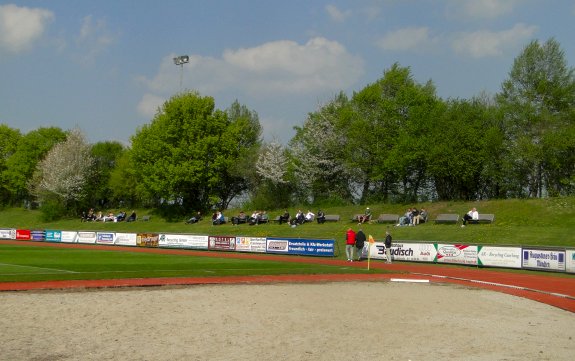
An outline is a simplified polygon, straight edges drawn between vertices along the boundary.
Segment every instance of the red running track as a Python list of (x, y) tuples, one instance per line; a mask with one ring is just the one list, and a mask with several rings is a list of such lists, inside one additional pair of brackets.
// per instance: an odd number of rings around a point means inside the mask
[[(375, 274), (296, 275), (203, 277), (84, 280), (19, 282), (0, 282), (0, 291), (46, 290), (53, 289), (132, 287), (176, 285), (225, 284), (234, 284), (293, 283), (363, 281), (387, 281), (393, 279), (415, 279), (438, 283), (450, 283), (492, 290), (526, 298), (551, 305), (575, 313), (575, 276), (549, 273), (533, 274), (518, 273), (502, 270), (432, 264), (400, 263), (386, 264), (380, 261), (372, 261), (369, 267), (391, 271), (397, 273)], [(349, 263), (342, 260), (308, 257), (254, 254), (212, 252), (174, 249), (146, 248), (38, 242), (8, 241), (1, 240), (0, 244), (22, 245), (44, 247), (56, 247), (169, 254), (188, 255), (219, 258), (224, 257), (243, 259), (257, 259), (290, 262), (324, 264), (367, 268), (367, 261)]]

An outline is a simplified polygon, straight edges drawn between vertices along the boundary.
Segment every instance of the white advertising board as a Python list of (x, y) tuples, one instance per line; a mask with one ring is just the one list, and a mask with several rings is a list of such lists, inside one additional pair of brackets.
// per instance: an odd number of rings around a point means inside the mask
[(570, 273), (575, 273), (575, 250), (566, 250), (566, 271)]
[[(391, 250), (392, 260), (422, 262), (434, 262), (437, 254), (434, 244), (430, 243), (413, 243), (399, 241), (395, 242), (392, 242)], [(371, 259), (379, 259), (386, 260), (385, 247), (384, 242), (375, 242), (370, 244), (366, 242), (366, 246), (364, 248), (362, 256), (367, 259), (368, 255), (368, 246)]]
[(137, 244), (137, 234), (135, 233), (116, 233), (115, 236), (114, 244), (120, 246), (136, 246)]
[(82, 243), (95, 244), (96, 242), (97, 233), (92, 231), (79, 231), (77, 235), (77, 241), (78, 243)]
[(16, 239), (16, 230), (14, 229), (0, 229), (0, 239), (3, 239), (12, 240)]
[(75, 231), (62, 231), (61, 234), (61, 242), (68, 243), (75, 243), (76, 241), (77, 236), (77, 232)]
[(199, 249), (208, 250), (208, 236), (196, 235), (170, 234), (160, 234), (158, 243), (159, 247), (179, 248), (194, 249)]
[(522, 251), (523, 256), (522, 259), (522, 267), (527, 268), (540, 270), (561, 271), (565, 271), (565, 251), (546, 250), (531, 248), (527, 249), (525, 247)]
[(265, 237), (236, 237), (236, 251), (243, 252), (266, 253), (266, 248), (267, 242)]
[(521, 247), (508, 247), (486, 246), (478, 246), (478, 265), (482, 266), (512, 268), (522, 268), (521, 255)]
[(450, 244), (437, 244), (437, 263), (449, 263), (456, 264), (473, 265), (477, 265), (478, 247), (472, 245)]

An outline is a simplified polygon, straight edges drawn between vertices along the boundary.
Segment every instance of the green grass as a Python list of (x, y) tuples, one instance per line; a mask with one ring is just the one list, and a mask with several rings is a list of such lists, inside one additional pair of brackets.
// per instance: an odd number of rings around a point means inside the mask
[[(79, 280), (165, 277), (201, 277), (259, 275), (306, 274), (327, 274), (368, 273), (367, 269), (289, 262), (279, 262), (260, 259), (246, 259), (199, 257), (188, 255), (174, 255), (121, 251), (112, 251), (98, 250), (96, 245), (93, 250), (44, 247), (37, 247), (22, 242), (22, 245), (0, 245), (0, 282), (20, 281)], [(382, 270), (370, 270), (369, 273), (382, 273)]]

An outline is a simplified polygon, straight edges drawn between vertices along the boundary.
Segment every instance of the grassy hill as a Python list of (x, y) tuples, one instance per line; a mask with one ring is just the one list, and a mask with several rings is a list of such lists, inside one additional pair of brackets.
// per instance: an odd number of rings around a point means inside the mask
[[(396, 227), (392, 225), (376, 224), (366, 224), (361, 226), (366, 234), (371, 234), (378, 240), (382, 239), (387, 229), (391, 230), (394, 240), (406, 240), (463, 243), (513, 245), (563, 246), (575, 248), (575, 197), (562, 198), (511, 200), (500, 200), (469, 202), (432, 202), (413, 205), (419, 208), (423, 207), (428, 210), (431, 222), (414, 227)], [(151, 220), (147, 222), (138, 221), (131, 223), (81, 223), (79, 218), (47, 223), (41, 222), (39, 211), (13, 208), (0, 211), (0, 228), (83, 230), (105, 230), (117, 232), (155, 232), (223, 235), (262, 236), (276, 236), (280, 237), (337, 239), (342, 247), (345, 232), (350, 226), (357, 231), (358, 225), (350, 221), (353, 214), (363, 213), (364, 206), (336, 207), (324, 208), (325, 214), (339, 214), (341, 218), (340, 222), (320, 225), (314, 223), (292, 228), (287, 225), (280, 225), (272, 223), (255, 226), (244, 225), (234, 226), (227, 224), (213, 227), (207, 220), (192, 225), (184, 224), (185, 218), (178, 222), (169, 222), (148, 210), (138, 210), (138, 215), (151, 215)], [(437, 225), (432, 222), (438, 213), (456, 213), (462, 215), (472, 207), (476, 207), (480, 213), (494, 213), (496, 217), (494, 224), (472, 225), (462, 229), (459, 225)], [(375, 218), (382, 213), (403, 214), (410, 205), (368, 204)], [(237, 214), (239, 210), (228, 210), (223, 213), (229, 217)], [(271, 219), (280, 214), (282, 210), (268, 211)], [(295, 207), (289, 211), (295, 213)]]

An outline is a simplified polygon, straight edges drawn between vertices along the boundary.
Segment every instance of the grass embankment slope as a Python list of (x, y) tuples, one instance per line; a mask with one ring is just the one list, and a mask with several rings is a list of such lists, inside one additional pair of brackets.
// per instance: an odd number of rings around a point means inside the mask
[[(390, 225), (373, 223), (362, 225), (364, 232), (372, 235), (378, 240), (383, 239), (386, 230), (391, 230), (394, 240), (430, 241), (436, 242), (511, 245), (524, 245), (575, 247), (575, 197), (561, 198), (464, 202), (432, 202), (413, 205), (419, 208), (425, 207), (430, 215), (430, 222), (414, 227), (397, 227)], [(339, 214), (341, 218), (340, 222), (320, 224), (314, 223), (292, 228), (287, 225), (280, 225), (273, 223), (254, 226), (244, 225), (234, 226), (227, 224), (213, 227), (207, 219), (192, 225), (184, 224), (184, 218), (177, 222), (169, 222), (148, 210), (137, 210), (140, 216), (146, 214), (151, 215), (151, 220), (146, 222), (139, 221), (131, 223), (103, 223), (99, 222), (81, 223), (78, 218), (46, 223), (40, 221), (40, 212), (14, 208), (0, 211), (0, 228), (48, 229), (71, 230), (106, 230), (116, 232), (152, 232), (250, 236), (335, 239), (342, 246), (345, 231), (349, 228), (358, 229), (358, 225), (350, 221), (353, 214), (363, 213), (364, 206), (324, 207), (325, 214)], [(476, 207), (480, 213), (494, 213), (496, 218), (493, 224), (472, 225), (462, 228), (458, 225), (437, 225), (432, 221), (438, 213), (454, 213), (462, 215), (472, 207)], [(375, 219), (380, 213), (403, 214), (410, 205), (369, 204)], [(281, 210), (267, 211), (272, 219), (284, 211)], [(230, 217), (237, 214), (239, 210), (226, 210), (225, 215)], [(289, 212), (295, 213), (296, 207)]]

